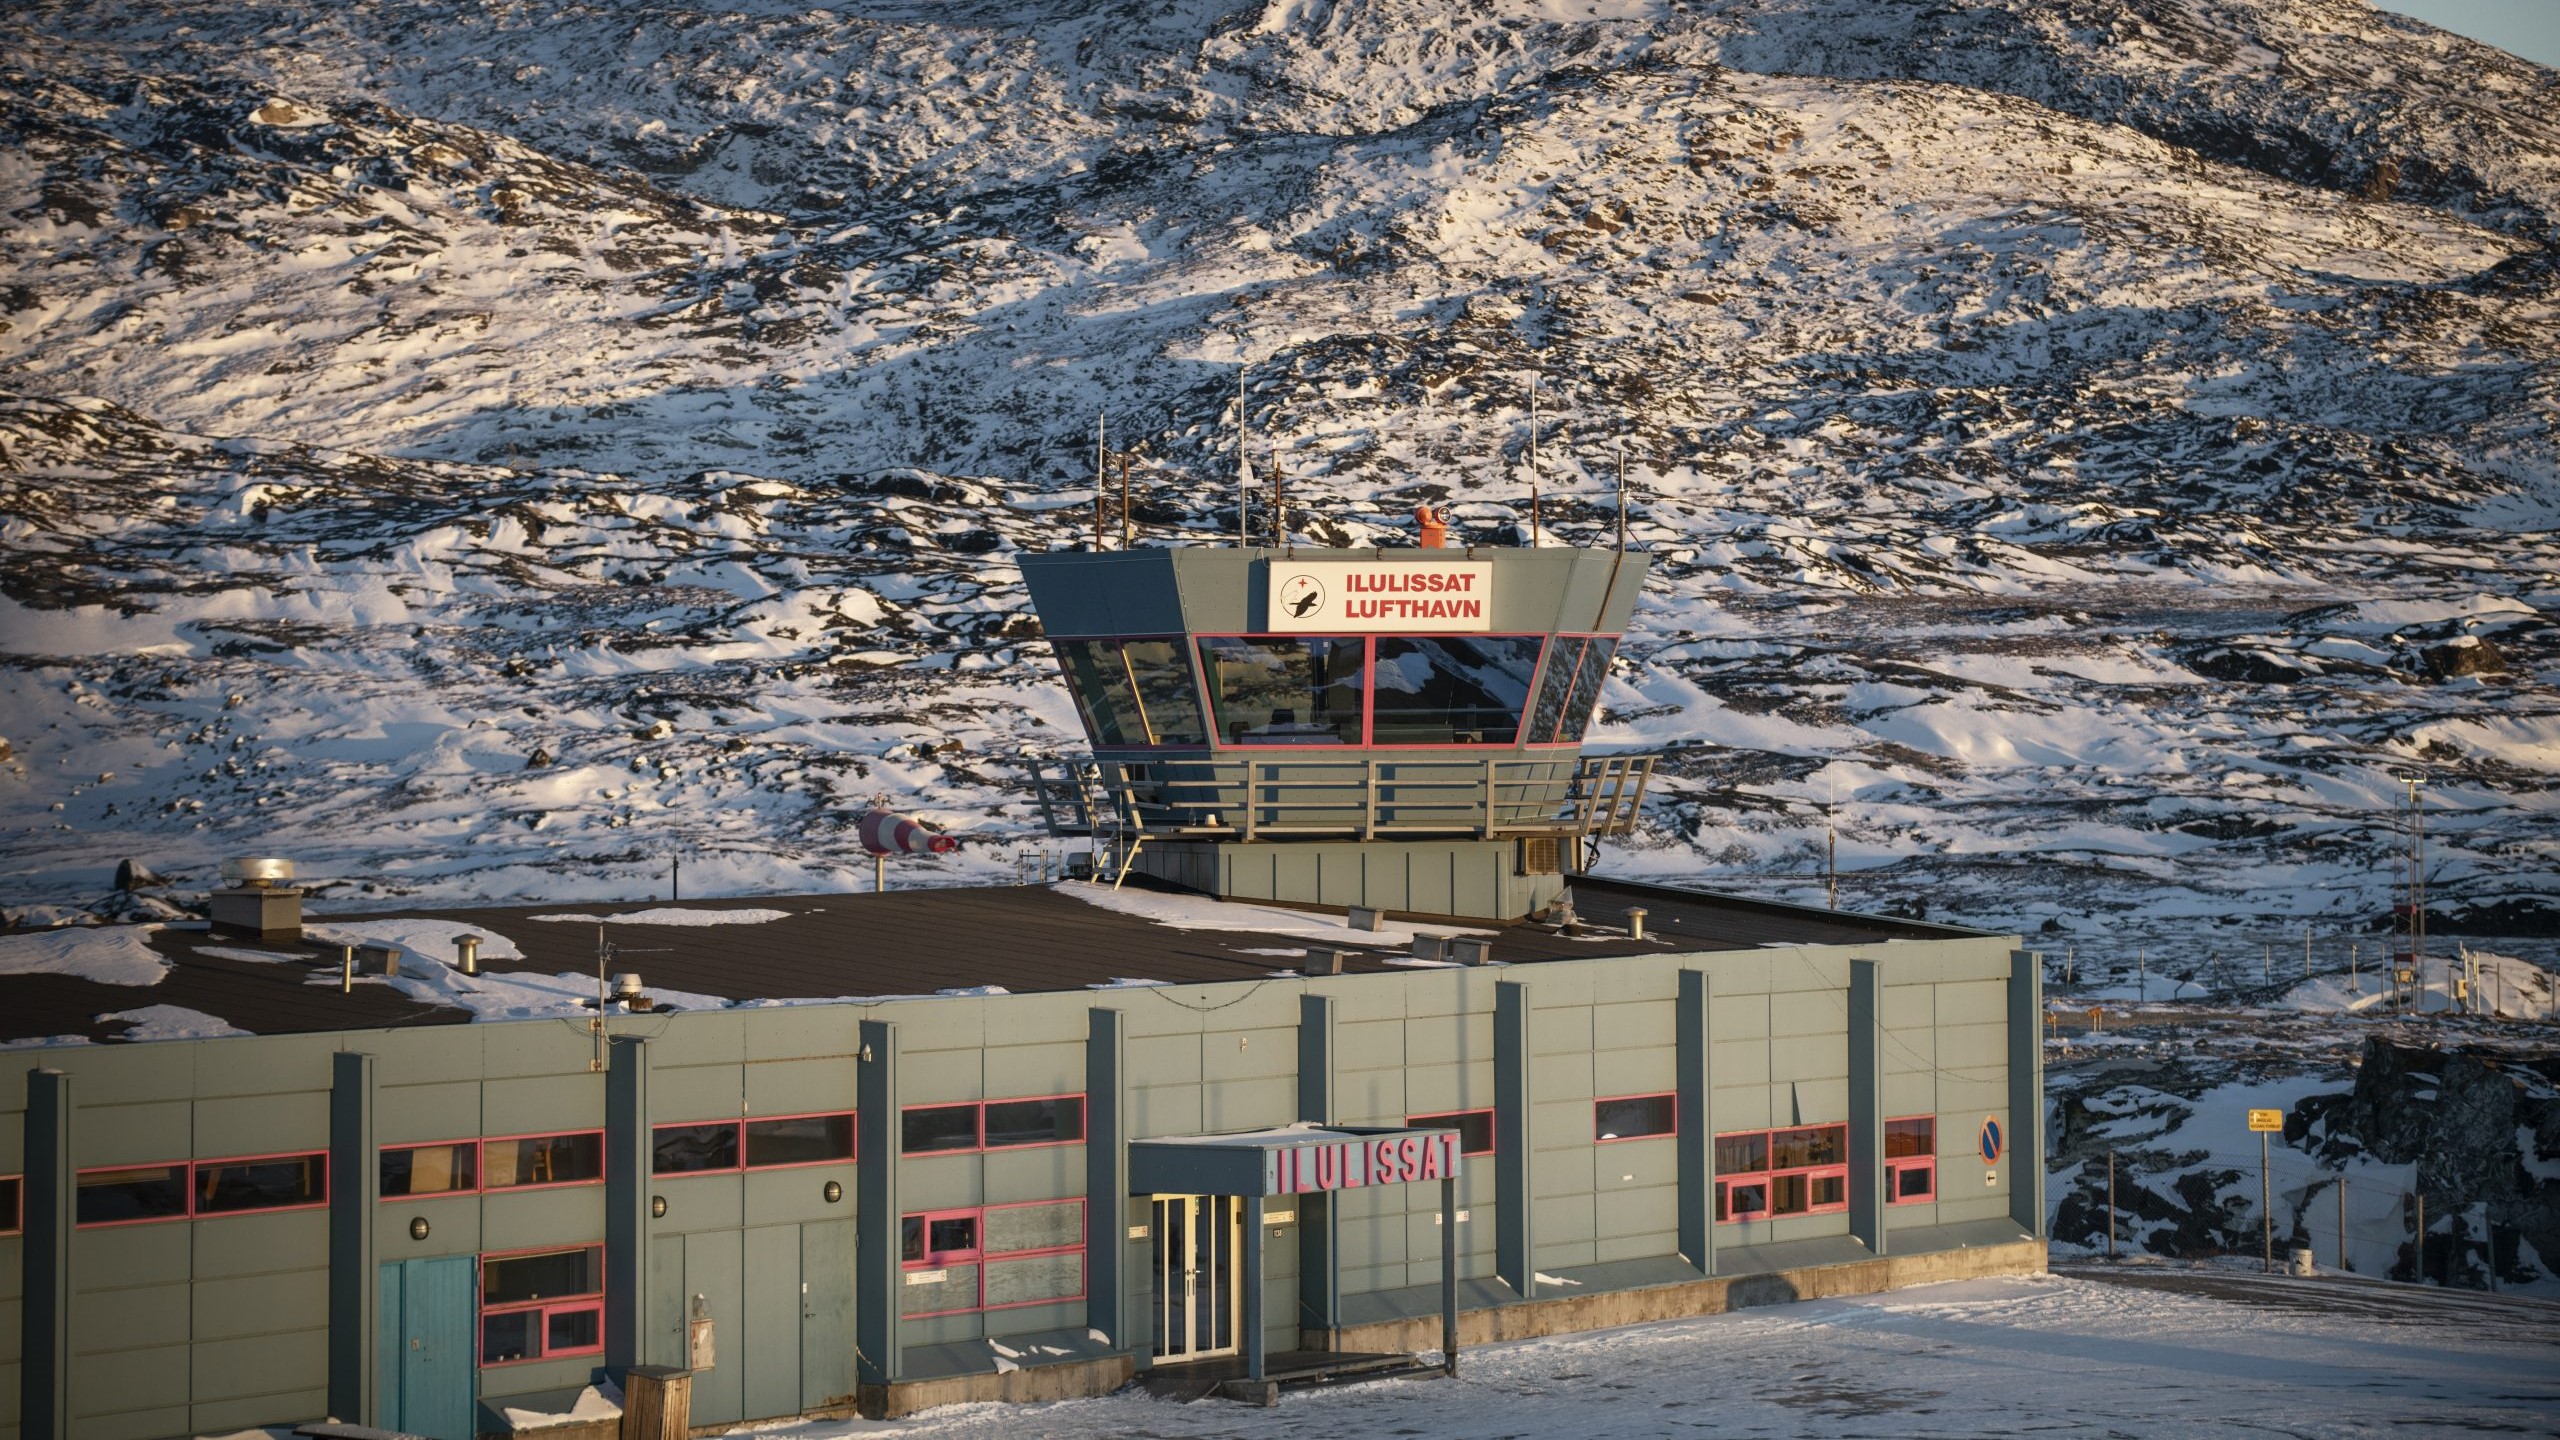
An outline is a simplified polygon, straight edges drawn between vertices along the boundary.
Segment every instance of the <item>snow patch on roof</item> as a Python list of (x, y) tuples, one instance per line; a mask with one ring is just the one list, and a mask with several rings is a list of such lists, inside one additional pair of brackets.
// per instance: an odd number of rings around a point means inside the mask
[(120, 1038), (128, 1042), (202, 1039), (248, 1036), (255, 1033), (232, 1025), (219, 1017), (186, 1007), (166, 1004), (157, 1004), (129, 1010), (106, 1013), (96, 1017), (100, 1024), (123, 1022), (130, 1027)]
[(537, 922), (705, 927), (733, 924), (760, 924), (790, 918), (793, 912), (766, 908), (717, 909), (682, 907), (661, 907), (606, 915), (582, 913), (559, 913), (536, 915), (527, 918)]
[(161, 983), (172, 963), (152, 949), (147, 940), (159, 925), (123, 925), (67, 928), (28, 934), (0, 936), (0, 975), (62, 974), (103, 984), (125, 986), (151, 986)]

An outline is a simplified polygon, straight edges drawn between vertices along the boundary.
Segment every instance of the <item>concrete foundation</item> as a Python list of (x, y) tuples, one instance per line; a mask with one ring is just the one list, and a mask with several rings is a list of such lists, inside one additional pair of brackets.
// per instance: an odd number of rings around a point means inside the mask
[(855, 1409), (865, 1418), (879, 1420), (895, 1419), (945, 1405), (988, 1402), (1022, 1403), (1093, 1397), (1112, 1393), (1131, 1381), (1136, 1368), (1128, 1356), (1113, 1356), (1046, 1366), (1027, 1366), (1000, 1373), (991, 1371), (858, 1387)]

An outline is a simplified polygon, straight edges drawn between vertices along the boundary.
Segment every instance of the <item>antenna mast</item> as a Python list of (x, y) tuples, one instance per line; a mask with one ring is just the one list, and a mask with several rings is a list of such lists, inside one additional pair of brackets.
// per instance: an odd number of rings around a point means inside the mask
[(1530, 417), (1531, 421), (1528, 445), (1528, 461), (1531, 510), (1530, 523), (1531, 547), (1538, 547), (1541, 542), (1538, 449), (1539, 421), (1537, 377), (1533, 372), (1529, 382)]
[(1617, 444), (1617, 549), (1622, 556), (1625, 552), (1627, 543), (1627, 519), (1625, 453), (1624, 441), (1622, 437)]
[(1104, 548), (1104, 535), (1105, 493), (1107, 482), (1105, 439), (1106, 431), (1106, 420), (1103, 412), (1097, 411), (1095, 463), (1096, 490), (1094, 512), (1094, 547), (1097, 552)]
[(1249, 544), (1247, 517), (1250, 477), (1248, 452), (1249, 430), (1246, 381), (1249, 366), (1241, 357), (1241, 340), (1239, 340), (1239, 355), (1237, 402), (1237, 427), (1238, 541), (1240, 547)]

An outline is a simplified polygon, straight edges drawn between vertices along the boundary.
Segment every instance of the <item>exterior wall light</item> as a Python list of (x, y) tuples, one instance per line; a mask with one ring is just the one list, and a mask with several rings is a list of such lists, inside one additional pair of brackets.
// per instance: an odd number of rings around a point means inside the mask
[(839, 1181), (829, 1180), (824, 1185), (822, 1189), (822, 1197), (825, 1203), (832, 1205), (841, 1202), (843, 1195), (843, 1187)]
[(664, 1196), (652, 1196), (650, 1204), (650, 1213), (653, 1218), (662, 1218), (667, 1214), (668, 1204)]
[(425, 1241), (432, 1231), (429, 1222), (424, 1216), (411, 1217), (408, 1226), (408, 1232), (412, 1241)]

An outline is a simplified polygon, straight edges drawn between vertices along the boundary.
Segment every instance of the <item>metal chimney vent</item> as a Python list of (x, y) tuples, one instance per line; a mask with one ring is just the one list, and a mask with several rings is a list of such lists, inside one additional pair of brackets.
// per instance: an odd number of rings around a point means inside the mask
[(222, 879), (232, 886), (247, 888), (277, 888), (291, 885), (295, 877), (294, 861), (278, 857), (243, 857), (221, 861), (220, 872)]

